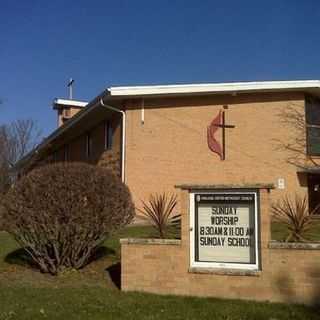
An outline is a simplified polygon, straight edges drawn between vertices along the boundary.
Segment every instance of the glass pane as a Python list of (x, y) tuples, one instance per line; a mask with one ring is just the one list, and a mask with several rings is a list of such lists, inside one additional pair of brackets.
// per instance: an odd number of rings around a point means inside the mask
[(113, 130), (112, 126), (110, 122), (108, 122), (108, 141), (107, 145), (108, 149), (111, 149), (112, 148), (113, 136)]
[(308, 127), (308, 154), (311, 155), (320, 155), (320, 128), (312, 127)]
[(196, 195), (196, 201), (195, 205), (196, 209), (195, 224), (196, 225), (195, 234), (196, 261), (201, 262), (230, 263), (252, 264), (256, 262), (255, 251), (255, 235), (256, 231), (255, 224), (255, 218), (254, 195), (248, 194), (232, 194), (223, 193), (219, 194), (210, 194)]
[(316, 99), (311, 98), (307, 98), (306, 101), (306, 120), (308, 124), (319, 125), (320, 125), (320, 101)]

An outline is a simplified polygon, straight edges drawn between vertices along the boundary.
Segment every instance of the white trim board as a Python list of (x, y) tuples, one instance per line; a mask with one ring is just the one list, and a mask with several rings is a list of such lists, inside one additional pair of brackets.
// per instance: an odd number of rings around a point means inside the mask
[(76, 100), (62, 99), (58, 98), (53, 101), (53, 106), (61, 105), (75, 107), (84, 107), (89, 103), (85, 102)]
[(132, 86), (126, 86), (112, 87), (108, 88), (110, 96), (134, 96), (157, 95), (171, 95), (211, 93), (211, 94), (218, 93), (233, 93), (244, 92), (267, 91), (296, 91), (315, 90), (320, 92), (320, 80), (303, 80), (299, 81), (269, 81), (251, 82), (217, 83), (193, 84), (169, 85)]

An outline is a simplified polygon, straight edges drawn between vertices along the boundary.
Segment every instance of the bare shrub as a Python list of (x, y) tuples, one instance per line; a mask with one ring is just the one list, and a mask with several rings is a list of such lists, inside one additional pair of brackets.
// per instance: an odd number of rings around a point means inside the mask
[(3, 218), (5, 225), (5, 230), (12, 234), (20, 245), (26, 250), (40, 267), (41, 271), (56, 274), (64, 268), (73, 268), (78, 269), (86, 265), (96, 250), (105, 240), (109, 234), (129, 223), (134, 218), (134, 207), (129, 190), (120, 180), (106, 169), (81, 163), (59, 163), (42, 167), (31, 171), (28, 175), (21, 178), (9, 191), (4, 200), (4, 207)]
[(298, 195), (295, 195), (294, 200), (290, 199), (287, 195), (276, 203), (272, 205), (273, 218), (277, 221), (284, 224), (287, 228), (289, 232), (288, 236), (285, 240), (286, 242), (293, 241), (299, 241), (306, 242), (305, 235), (309, 229), (312, 223), (312, 219), (314, 214), (318, 209), (318, 207), (311, 212), (309, 212), (307, 199)]
[(142, 201), (142, 209), (137, 210), (142, 213), (145, 218), (149, 220), (158, 233), (160, 238), (165, 238), (168, 234), (170, 227), (174, 227), (179, 228), (181, 218), (180, 214), (176, 215), (172, 215), (172, 213), (177, 204), (177, 198), (176, 194), (168, 195), (164, 193), (162, 194), (151, 194), (148, 203)]

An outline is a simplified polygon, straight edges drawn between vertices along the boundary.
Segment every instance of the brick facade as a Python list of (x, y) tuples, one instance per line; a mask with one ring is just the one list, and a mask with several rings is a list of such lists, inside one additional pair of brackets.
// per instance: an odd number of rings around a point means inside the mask
[[(281, 115), (289, 106), (304, 114), (305, 104), (305, 93), (299, 92), (256, 93), (233, 95), (211, 95), (168, 98), (144, 98), (144, 122), (142, 122), (142, 99), (125, 100), (118, 104), (126, 111), (126, 135), (125, 178), (137, 206), (141, 206), (140, 199), (147, 200), (151, 193), (175, 192), (174, 186), (185, 182), (203, 184), (242, 184), (262, 181), (277, 185), (278, 178), (284, 179), (285, 189), (276, 189), (272, 194), (273, 201), (286, 194), (302, 193), (307, 194), (307, 174), (297, 175), (297, 166), (287, 163), (292, 154), (281, 148), (288, 140), (298, 134), (294, 128), (284, 124)], [(114, 139), (112, 150), (105, 150), (104, 145), (103, 118), (96, 119), (91, 128), (67, 142), (69, 150), (69, 161), (82, 161), (105, 166), (112, 169), (117, 175), (121, 175), (121, 116), (119, 115), (113, 119)], [(227, 124), (234, 124), (235, 128), (226, 130), (226, 160), (222, 161), (218, 155), (210, 151), (207, 145), (207, 126), (224, 106)], [(91, 158), (86, 158), (86, 132), (90, 132), (93, 148)], [(57, 161), (63, 161), (63, 144), (56, 149), (54, 145), (48, 158), (51, 162), (53, 151), (58, 154)], [(216, 136), (221, 140), (221, 129)]]
[(181, 241), (174, 240), (171, 244), (169, 240), (155, 242), (122, 240), (121, 250), (122, 272), (122, 291), (143, 291), (164, 294), (172, 294), (202, 296), (210, 296), (222, 298), (262, 300), (281, 302), (293, 302), (310, 304), (319, 303), (320, 285), (320, 245), (316, 246), (318, 250), (301, 249), (270, 249), (270, 200), (273, 191), (269, 192), (265, 189), (260, 189), (260, 215), (261, 239), (260, 243), (261, 265), (260, 272), (232, 272), (225, 270), (200, 270), (190, 269), (190, 249), (189, 194), (187, 190), (181, 190), (180, 195), (182, 222)]
[[(185, 182), (203, 184), (239, 184), (261, 182), (277, 184), (278, 178), (283, 178), (285, 182), (285, 190), (274, 190), (272, 197), (276, 198), (287, 193), (306, 192), (306, 185), (305, 176), (298, 177), (296, 166), (288, 164), (289, 153), (279, 148), (282, 143), (286, 143), (289, 136), (297, 134), (293, 128), (284, 125), (281, 121), (281, 114), (290, 105), (304, 113), (304, 93), (265, 93), (263, 94), (243, 94), (236, 96), (211, 96), (178, 98), (152, 99), (144, 101), (144, 125), (141, 121), (141, 100), (133, 100), (127, 106), (126, 181), (138, 206), (141, 199), (147, 199), (152, 192), (174, 191), (174, 186)], [(235, 129), (226, 129), (226, 161), (221, 161), (218, 155), (210, 151), (207, 145), (207, 127), (223, 106), (228, 106), (226, 113), (226, 123), (235, 125)], [(221, 129), (218, 134), (221, 140)]]

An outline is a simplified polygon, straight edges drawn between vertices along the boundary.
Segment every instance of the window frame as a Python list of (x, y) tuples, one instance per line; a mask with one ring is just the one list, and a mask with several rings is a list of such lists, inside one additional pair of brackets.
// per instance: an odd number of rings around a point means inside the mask
[(307, 155), (313, 157), (319, 157), (320, 155), (320, 150), (317, 152), (311, 150), (312, 148), (309, 141), (310, 141), (310, 132), (309, 134), (310, 129), (314, 129), (315, 128), (320, 130), (320, 125), (311, 125), (307, 124), (306, 127), (306, 137), (307, 141), (306, 146)]
[(92, 154), (92, 139), (91, 134), (92, 133), (88, 132), (86, 134), (86, 158), (90, 158)]
[(52, 161), (55, 163), (59, 161), (59, 157), (58, 150), (55, 150), (52, 155)]
[[(312, 151), (312, 147), (310, 143), (310, 131), (313, 129), (318, 129), (320, 132), (320, 118), (319, 120), (319, 124), (313, 123), (309, 123), (308, 120), (308, 105), (311, 104), (315, 103), (315, 101), (318, 101), (319, 103), (319, 113), (320, 111), (320, 100), (312, 97), (306, 97), (305, 102), (305, 114), (306, 134), (306, 152), (308, 156), (313, 157), (318, 157), (320, 156), (320, 147), (318, 152), (316, 152)], [(320, 143), (320, 138), (319, 140), (319, 145)]]
[(113, 129), (112, 124), (110, 120), (106, 120), (104, 123), (104, 149), (106, 150), (110, 150), (112, 149), (113, 141)]
[[(243, 190), (235, 191), (223, 190), (201, 191), (196, 191), (190, 192), (189, 199), (189, 209), (190, 245), (190, 268), (219, 269), (227, 269), (249, 270), (256, 271), (260, 270), (260, 256), (261, 252), (260, 241), (260, 215), (258, 203), (259, 203), (259, 191), (253, 190)], [(255, 241), (255, 262), (253, 263), (215, 262), (203, 262), (197, 261), (196, 256), (196, 223), (195, 219), (196, 214), (195, 209), (195, 195), (198, 194), (220, 194), (250, 194), (254, 195), (254, 210), (255, 208), (254, 219), (255, 233), (254, 237)]]
[(69, 161), (69, 146), (67, 143), (64, 147), (64, 161)]

